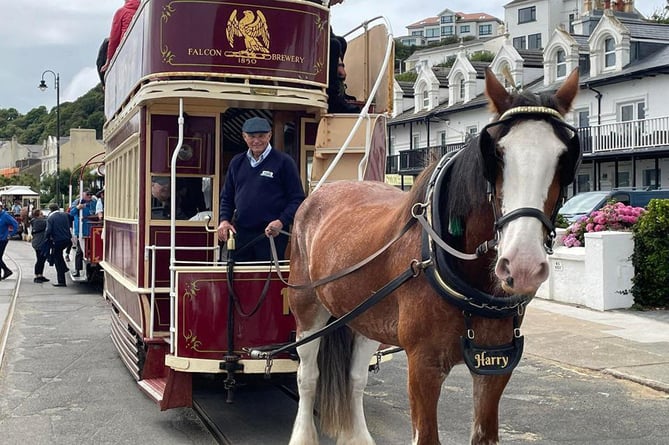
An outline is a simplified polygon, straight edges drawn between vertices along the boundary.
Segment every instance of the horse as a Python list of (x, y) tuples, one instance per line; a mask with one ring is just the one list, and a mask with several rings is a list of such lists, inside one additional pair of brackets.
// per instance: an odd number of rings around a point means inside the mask
[[(297, 327), (297, 339), (315, 338), (296, 347), (300, 360), (297, 375), (299, 399), (290, 445), (318, 444), (314, 408), (319, 415), (321, 432), (337, 439), (337, 444), (374, 444), (364, 418), (363, 399), (370, 360), (382, 344), (403, 347), (408, 361), (408, 395), (410, 403), (413, 444), (439, 444), (437, 410), (442, 383), (454, 366), (465, 361), (472, 375), (474, 407), (471, 444), (498, 444), (498, 412), (500, 398), (523, 351), (520, 329), (525, 308), (549, 273), (547, 258), (555, 234), (554, 223), (566, 186), (572, 182), (582, 155), (575, 129), (563, 121), (579, 89), (577, 71), (572, 72), (554, 93), (508, 92), (488, 69), (485, 78), (485, 91), (494, 119), (456, 155), (443, 158), (424, 170), (408, 193), (376, 181), (337, 181), (323, 185), (306, 199), (296, 213), (292, 232), (288, 299)], [(367, 306), (344, 326), (322, 337), (315, 334), (334, 320), (344, 318), (357, 306)]]

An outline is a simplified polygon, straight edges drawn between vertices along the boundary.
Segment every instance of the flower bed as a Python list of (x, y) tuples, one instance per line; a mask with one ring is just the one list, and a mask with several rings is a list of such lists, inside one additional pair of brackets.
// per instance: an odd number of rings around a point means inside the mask
[(563, 241), (564, 246), (569, 247), (581, 247), (585, 245), (585, 233), (609, 231), (631, 231), (634, 225), (645, 210), (640, 207), (632, 207), (619, 202), (607, 204), (601, 209), (581, 218), (570, 226), (567, 231)]

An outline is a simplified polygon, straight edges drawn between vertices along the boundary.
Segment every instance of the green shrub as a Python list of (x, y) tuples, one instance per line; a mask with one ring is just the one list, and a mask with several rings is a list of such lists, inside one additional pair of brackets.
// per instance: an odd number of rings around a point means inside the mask
[(634, 297), (635, 305), (643, 307), (669, 307), (669, 235), (669, 199), (652, 199), (649, 204), (645, 213), (641, 217), (633, 229), (634, 235), (634, 251), (631, 259), (635, 269), (635, 275), (632, 280), (633, 284), (631, 291)]

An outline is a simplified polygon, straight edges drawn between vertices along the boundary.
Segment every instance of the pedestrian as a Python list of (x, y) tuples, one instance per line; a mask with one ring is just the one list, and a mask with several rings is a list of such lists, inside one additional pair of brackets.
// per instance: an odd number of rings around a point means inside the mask
[[(74, 277), (80, 277), (80, 272), (83, 268), (83, 249), (84, 243), (81, 237), (85, 238), (90, 236), (90, 218), (96, 214), (96, 202), (91, 191), (86, 189), (80, 198), (74, 201), (71, 206), (70, 214), (73, 218), (74, 224), (73, 230), (76, 241), (75, 266), (75, 272), (71, 275)], [(81, 222), (81, 234), (79, 229)]]
[(253, 117), (244, 122), (242, 129), (242, 136), (249, 149), (233, 157), (229, 165), (224, 186), (220, 198), (220, 223), (217, 229), (220, 241), (227, 241), (229, 230), (236, 235), (236, 249), (234, 255), (236, 261), (268, 260), (272, 257), (269, 242), (259, 242), (251, 243), (264, 234), (274, 238), (279, 258), (283, 260), (288, 243), (288, 236), (279, 232), (292, 223), (295, 213), (305, 196), (297, 167), (293, 159), (287, 154), (272, 148), (270, 141), (272, 132), (269, 122), (265, 118)]
[(4, 253), (9, 241), (9, 235), (10, 229), (14, 234), (18, 233), (18, 223), (14, 217), (8, 213), (0, 201), (0, 276), (0, 280), (6, 279), (14, 273), (6, 264), (3, 259)]
[(47, 219), (46, 237), (52, 244), (52, 256), (57, 272), (57, 283), (52, 284), (57, 287), (66, 287), (65, 274), (68, 270), (63, 257), (63, 251), (72, 246), (71, 233), (70, 229), (73, 219), (71, 215), (60, 210), (59, 206), (55, 203), (49, 204), (50, 213)]
[(32, 246), (35, 251), (36, 257), (36, 261), (34, 267), (34, 283), (41, 283), (50, 281), (49, 279), (43, 276), (44, 267), (47, 257), (45, 246), (47, 243), (46, 237), (47, 219), (40, 209), (33, 209), (31, 224), (32, 232)]

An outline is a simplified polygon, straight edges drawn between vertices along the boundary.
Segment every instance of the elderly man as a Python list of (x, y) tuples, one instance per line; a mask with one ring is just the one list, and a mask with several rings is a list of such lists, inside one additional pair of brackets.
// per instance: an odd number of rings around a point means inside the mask
[[(279, 232), (292, 223), (295, 213), (305, 196), (296, 164), (289, 155), (272, 148), (270, 141), (272, 133), (269, 122), (265, 118), (255, 117), (247, 120), (242, 126), (242, 136), (248, 147), (248, 151), (236, 155), (229, 164), (224, 186), (220, 196), (220, 223), (218, 227), (219, 240), (227, 241), (229, 231), (236, 234), (237, 248), (234, 255), (235, 261), (271, 260), (271, 251), (269, 243), (265, 240), (257, 240), (262, 235), (274, 237), (279, 257), (283, 259), (288, 243), (288, 236)], [(233, 214), (236, 220), (233, 225)]]

